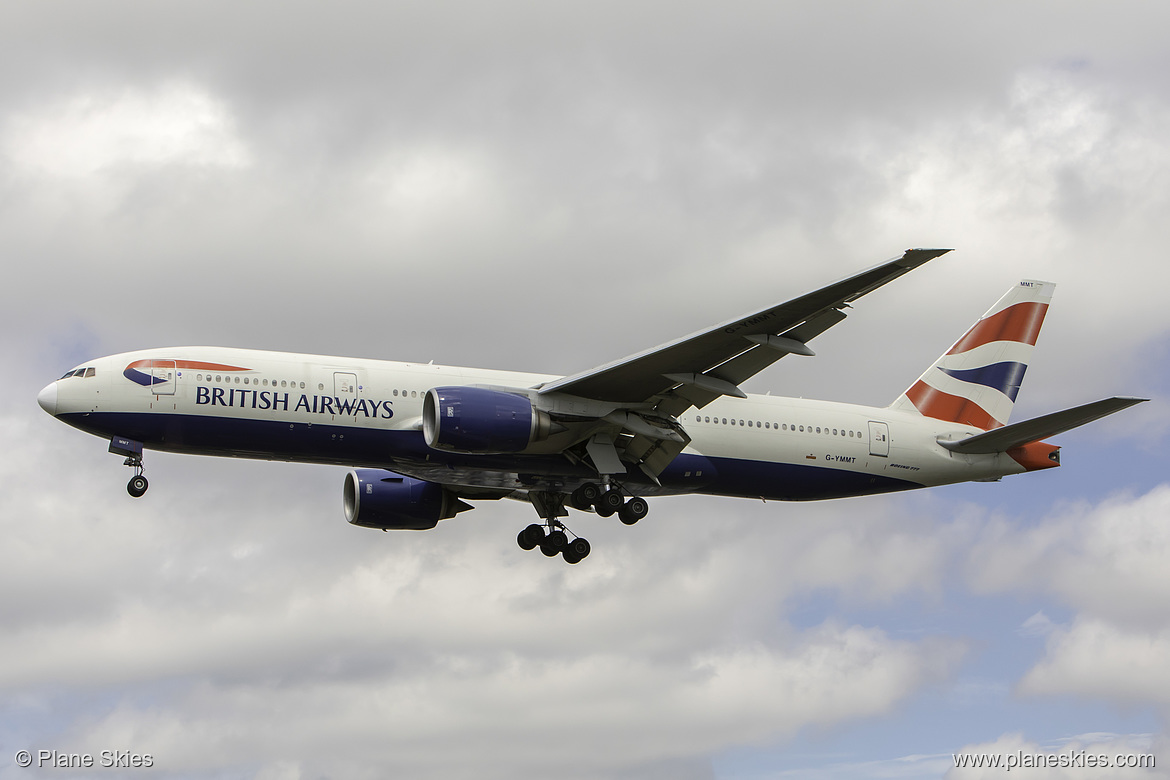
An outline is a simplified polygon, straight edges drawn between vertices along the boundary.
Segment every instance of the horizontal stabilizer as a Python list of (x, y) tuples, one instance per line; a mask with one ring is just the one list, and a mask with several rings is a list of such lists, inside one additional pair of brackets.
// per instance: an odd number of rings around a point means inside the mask
[(994, 453), (1001, 452), (1067, 431), (1150, 399), (1127, 397), (1114, 397), (1045, 415), (1026, 421), (1002, 427), (967, 438), (953, 441), (939, 441), (940, 445), (951, 451), (964, 454)]

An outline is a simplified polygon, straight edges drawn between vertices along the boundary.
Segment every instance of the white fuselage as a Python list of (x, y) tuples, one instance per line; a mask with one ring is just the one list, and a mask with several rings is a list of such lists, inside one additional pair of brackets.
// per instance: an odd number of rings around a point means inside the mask
[[(468, 368), (225, 348), (187, 347), (149, 350), (104, 357), (83, 365), (94, 370), (56, 381), (52, 413), (70, 424), (99, 436), (125, 436), (142, 442), (147, 448), (180, 452), (384, 468), (448, 484), (520, 489), (544, 480), (570, 486), (589, 477), (580, 466), (558, 454), (563, 442), (510, 455), (453, 454), (427, 448), (421, 434), (424, 397), (429, 389), (442, 386), (496, 386), (525, 390), (558, 377)], [(941, 447), (937, 440), (979, 433), (978, 429), (902, 411), (815, 400), (750, 395), (745, 399), (723, 397), (679, 417), (691, 442), (660, 477), (661, 485), (645, 484), (644, 494), (697, 492), (791, 500), (839, 497), (975, 480), (989, 480), (1026, 470), (1007, 454), (959, 455)]]

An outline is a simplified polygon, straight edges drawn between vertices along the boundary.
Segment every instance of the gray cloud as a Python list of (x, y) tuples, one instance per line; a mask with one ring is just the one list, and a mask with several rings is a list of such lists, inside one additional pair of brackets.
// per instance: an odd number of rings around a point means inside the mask
[[(934, 630), (906, 638), (888, 610), (906, 609), (920, 625), (961, 593), (1055, 600), (1077, 614), (1055, 627), (1021, 690), (1039, 695), (1074, 693), (1101, 699), (1127, 646), (1165, 640), (1155, 539), (1161, 492), (1087, 506), (1039, 523), (940, 498), (781, 506), (697, 498), (656, 502), (653, 515), (634, 529), (580, 520), (596, 550), (585, 566), (558, 567), (515, 550), (512, 537), (531, 509), (487, 504), (426, 534), (374, 534), (343, 526), (337, 469), (152, 456), (150, 496), (129, 503), (119, 487), (127, 475), (101, 443), (49, 421), (32, 402), (42, 384), (91, 356), (162, 344), (207, 343), (556, 372), (584, 369), (808, 289), (919, 244), (960, 250), (859, 303), (848, 321), (818, 340), (816, 359), (785, 361), (752, 383), (752, 390), (887, 404), (1019, 277), (1049, 278), (1061, 285), (1017, 412), (1021, 418), (1116, 392), (1165, 398), (1162, 227), (1170, 188), (1164, 10), (1143, 3), (989, 4), (972, 7), (736, 3), (731, 5), (337, 4), (315, 11), (278, 4), (24, 4), (8, 10), (0, 34), (0, 353), (6, 366), (0, 426), (11, 447), (0, 463), (5, 544), (0, 550), (1, 743), (156, 748), (167, 772), (201, 777), (342, 775), (711, 777), (720, 751), (888, 717), (956, 676), (980, 638)], [(1138, 434), (1158, 459), (1166, 423), (1157, 401), (1089, 429), (1090, 444)], [(1088, 493), (1100, 472), (1088, 445), (1079, 466)], [(967, 543), (997, 564), (965, 573)], [(1086, 661), (1106, 670), (1077, 688)]]

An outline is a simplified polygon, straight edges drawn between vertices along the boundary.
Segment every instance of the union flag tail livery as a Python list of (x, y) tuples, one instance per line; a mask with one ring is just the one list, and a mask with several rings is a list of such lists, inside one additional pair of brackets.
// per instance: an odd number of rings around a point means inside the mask
[[(647, 496), (697, 494), (789, 501), (833, 499), (1004, 477), (1059, 466), (1058, 446), (1042, 440), (1142, 402), (1140, 398), (1112, 397), (1010, 424), (1010, 415), (1053, 290), (1049, 282), (1021, 281), (888, 408), (745, 392), (738, 385), (787, 356), (814, 357), (809, 341), (848, 318), (859, 299), (950, 250), (909, 248), (901, 256), (790, 300), (747, 314), (619, 360), (567, 376), (367, 359), (198, 346), (151, 349), (96, 358), (68, 371), (41, 391), (36, 400), (48, 414), (102, 439), (135, 472), (126, 489), (135, 498), (147, 492), (143, 458), (147, 450), (349, 466), (342, 494), (345, 518), (356, 527), (422, 531), (473, 507), (467, 502), (510, 498), (530, 503), (539, 518), (517, 534), (518, 546), (576, 564), (590, 554), (590, 544), (565, 526), (570, 509), (632, 525), (649, 512)], [(574, 332), (574, 343), (591, 335), (587, 329)]]
[(1053, 283), (1024, 279), (1009, 291), (961, 338), (924, 373), (889, 408), (906, 411), (915, 410), (926, 417), (968, 425), (987, 431), (1007, 425), (1055, 287)]

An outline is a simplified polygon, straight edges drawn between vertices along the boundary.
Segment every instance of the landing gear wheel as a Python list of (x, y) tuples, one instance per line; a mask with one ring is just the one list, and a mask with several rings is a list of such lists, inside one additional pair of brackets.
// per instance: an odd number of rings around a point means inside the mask
[(146, 478), (141, 475), (135, 475), (127, 484), (127, 491), (131, 497), (138, 498), (145, 494), (148, 488), (149, 484)]
[(640, 497), (631, 497), (619, 510), (619, 518), (623, 524), (630, 525), (634, 524), (647, 515), (649, 507), (647, 501)]
[(598, 499), (595, 504), (599, 514), (604, 510), (609, 513), (602, 516), (609, 516), (621, 509), (623, 505), (623, 500), (621, 492), (617, 489), (610, 489), (603, 493)]
[(540, 545), (545, 540), (545, 532), (544, 527), (538, 524), (531, 524), (519, 533), (517, 539), (518, 545), (525, 550), (531, 550)]
[(598, 500), (602, 493), (600, 486), (595, 483), (588, 482), (583, 484), (570, 494), (570, 504), (580, 510), (586, 510), (593, 506)]
[(548, 557), (554, 557), (567, 547), (568, 543), (567, 535), (563, 531), (557, 530), (549, 534), (539, 545), (542, 553)]
[(588, 541), (579, 537), (568, 543), (564, 549), (562, 554), (565, 561), (570, 564), (576, 564), (589, 555), (591, 547)]

